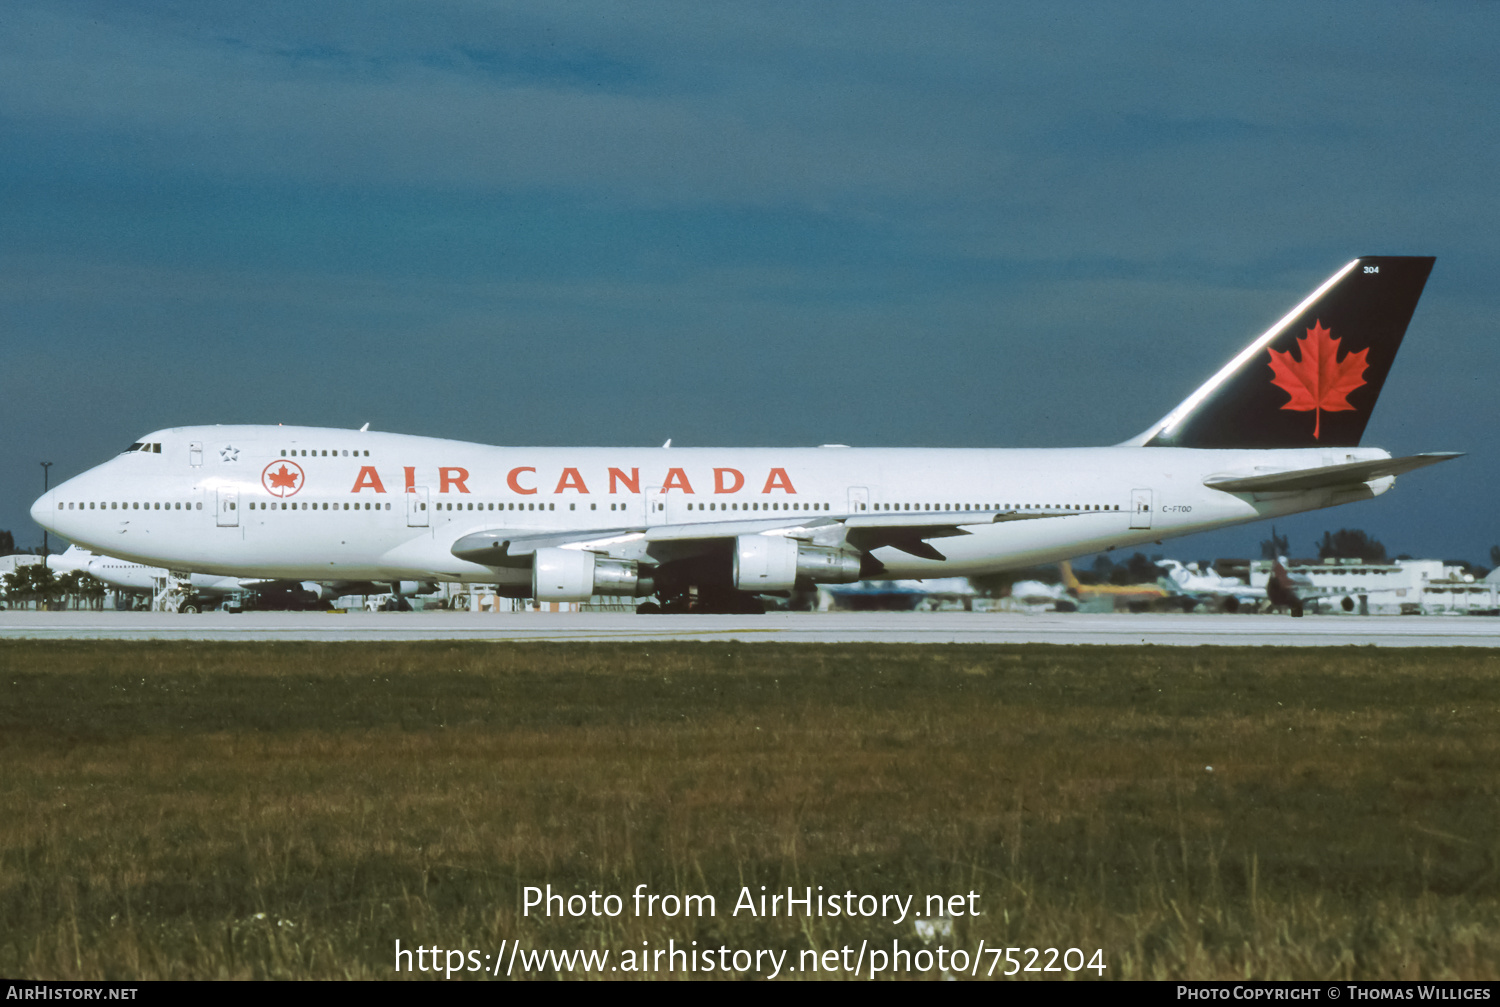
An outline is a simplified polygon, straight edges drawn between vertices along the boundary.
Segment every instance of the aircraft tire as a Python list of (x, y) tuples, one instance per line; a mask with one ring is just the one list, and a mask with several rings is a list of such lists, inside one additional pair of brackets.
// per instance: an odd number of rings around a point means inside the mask
[(1292, 603), (1290, 615), (1294, 618), (1300, 618), (1304, 616), (1304, 608), (1300, 601)]
[(636, 613), (643, 615), (657, 615), (662, 614), (662, 607), (658, 604), (654, 602), (646, 602), (636, 607)]
[(1223, 607), (1223, 611), (1229, 614), (1234, 614), (1238, 612), (1240, 608), (1240, 602), (1238, 598), (1231, 596), (1225, 600)]
[(180, 607), (179, 612), (181, 614), (198, 614), (199, 610), (198, 605), (191, 603), (187, 603)]
[(763, 614), (766, 608), (757, 595), (739, 591), (718, 589), (719, 590), (701, 590), (694, 612), (705, 614)]

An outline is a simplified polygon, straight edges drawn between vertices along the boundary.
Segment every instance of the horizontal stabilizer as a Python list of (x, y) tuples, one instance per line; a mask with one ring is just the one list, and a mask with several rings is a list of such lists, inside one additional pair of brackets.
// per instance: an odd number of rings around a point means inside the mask
[(1231, 493), (1294, 492), (1357, 485), (1375, 479), (1400, 474), (1461, 456), (1458, 452), (1435, 452), (1397, 458), (1380, 459), (1330, 466), (1251, 476), (1237, 476), (1230, 474), (1209, 477), (1203, 484), (1209, 487)]

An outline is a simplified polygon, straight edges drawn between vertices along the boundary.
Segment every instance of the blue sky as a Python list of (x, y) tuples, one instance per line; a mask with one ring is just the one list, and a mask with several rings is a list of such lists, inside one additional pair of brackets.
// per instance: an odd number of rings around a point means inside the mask
[[(1397, 552), (1483, 560), (1500, 537), (1495, 419), (1500, 78), (1493, 72), (1500, 4), (784, 5), (411, 3), (12, 3), (0, 17), (0, 465), (0, 523), (28, 547), (41, 539), (26, 513), (49, 459), (55, 481), (101, 462), (150, 429), (197, 422), (279, 422), (380, 429), (501, 443), (1049, 446), (1114, 443), (1145, 428), (1328, 274), (1357, 254), (1435, 254), (1439, 260), (1365, 440), (1397, 453), (1461, 449), (1468, 458), (1407, 477), (1383, 500), (1278, 523), (1302, 552), (1326, 529), (1363, 526)], [(1184, 558), (1253, 554), (1269, 529), (1259, 525), (1164, 546)]]

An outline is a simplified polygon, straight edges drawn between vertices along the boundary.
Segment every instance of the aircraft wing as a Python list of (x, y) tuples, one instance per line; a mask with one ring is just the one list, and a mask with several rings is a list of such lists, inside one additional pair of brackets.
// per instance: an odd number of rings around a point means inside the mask
[(634, 543), (706, 541), (779, 530), (793, 531), (805, 529), (811, 531), (838, 524), (837, 519), (829, 517), (794, 521), (788, 519), (704, 522), (647, 526), (639, 525), (593, 531), (544, 532), (533, 529), (490, 529), (466, 535), (454, 544), (450, 552), (458, 558), (484, 565), (519, 568), (530, 567), (535, 551), (545, 548), (571, 547), (587, 551), (607, 553), (614, 547)]
[(1026, 513), (1013, 510), (1000, 512), (962, 512), (954, 513), (920, 512), (883, 514), (853, 515), (843, 519), (848, 544), (866, 553), (882, 547), (891, 547), (920, 558), (942, 561), (947, 558), (928, 540), (972, 534), (966, 527), (1022, 520), (1065, 517), (1082, 512)]
[(533, 529), (490, 529), (463, 536), (450, 549), (455, 557), (486, 566), (528, 568), (537, 549), (565, 547), (607, 553), (615, 546), (636, 542), (686, 543), (730, 539), (743, 535), (782, 532), (797, 538), (801, 532), (811, 536), (843, 526), (845, 542), (866, 553), (888, 545), (919, 557), (942, 560), (946, 558), (926, 541), (930, 539), (971, 534), (964, 526), (1075, 516), (1080, 512), (1039, 513), (962, 511), (958, 512), (911, 512), (855, 515), (846, 517), (822, 516), (731, 521), (712, 521), (646, 526), (636, 525), (591, 532), (544, 532)]
[(1249, 475), (1224, 474), (1211, 476), (1204, 481), (1205, 486), (1231, 493), (1252, 492), (1292, 492), (1357, 485), (1378, 478), (1400, 474), (1461, 456), (1459, 452), (1435, 452), (1397, 458), (1381, 459), (1284, 472)]

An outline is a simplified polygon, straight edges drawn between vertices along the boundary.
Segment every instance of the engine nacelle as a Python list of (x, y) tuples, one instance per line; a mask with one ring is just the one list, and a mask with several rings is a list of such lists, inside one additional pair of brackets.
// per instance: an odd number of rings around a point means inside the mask
[(404, 596), (413, 596), (421, 594), (429, 594), (437, 592), (437, 586), (434, 582), (402, 580), (396, 585), (398, 593)]
[(596, 595), (617, 595), (634, 596), (640, 593), (650, 593), (651, 581), (640, 577), (638, 562), (602, 558), (589, 551), (542, 547), (535, 552), (532, 574), (532, 596), (539, 601), (574, 602), (585, 601)]
[(850, 583), (860, 579), (860, 559), (857, 554), (840, 549), (807, 545), (790, 538), (779, 536), (745, 535), (737, 538), (733, 564), (733, 576), (736, 589), (752, 592), (790, 591), (800, 577), (816, 583)]

